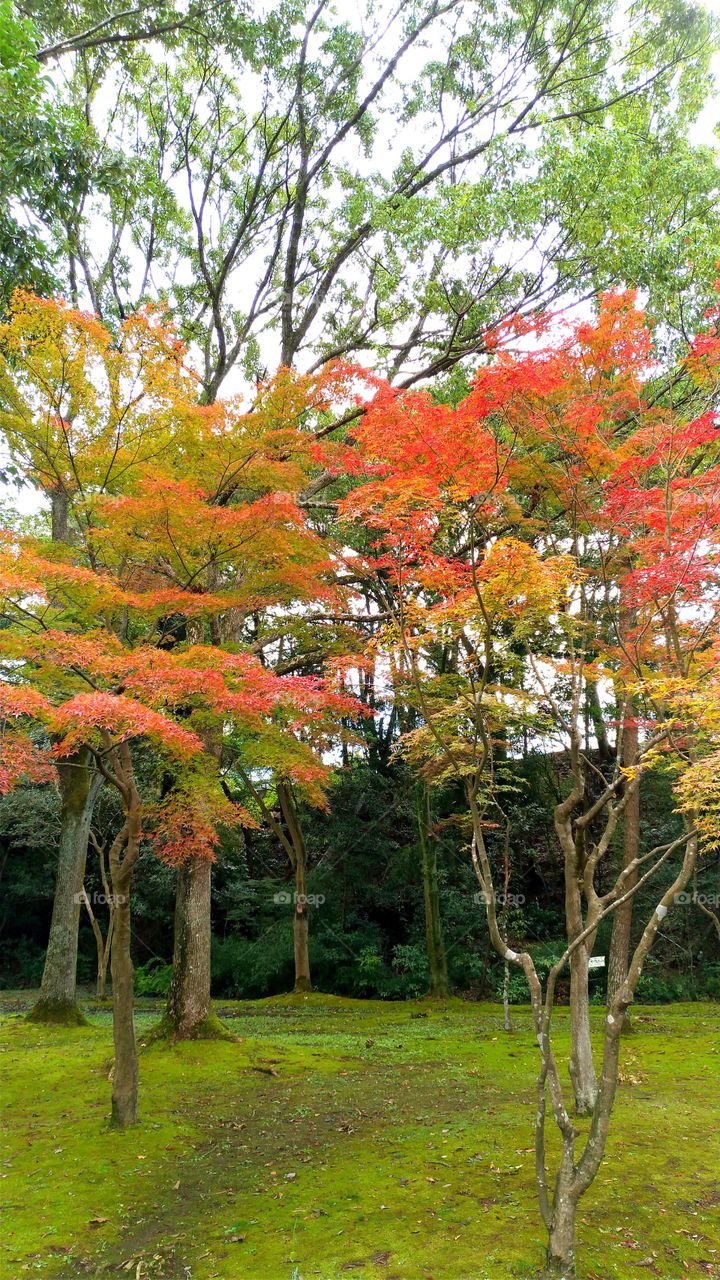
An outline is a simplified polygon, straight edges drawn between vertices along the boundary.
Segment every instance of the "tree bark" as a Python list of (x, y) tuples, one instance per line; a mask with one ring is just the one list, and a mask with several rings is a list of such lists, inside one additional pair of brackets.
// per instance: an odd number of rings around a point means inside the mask
[(440, 899), (437, 872), (437, 854), (430, 828), (430, 791), (424, 783), (419, 783), (416, 790), (416, 808), (418, 835), (421, 853), (426, 942), (429, 972), (429, 996), (446, 1000), (449, 992), (447, 965), (440, 909)]
[[(592, 1050), (589, 1005), (589, 958), (593, 939), (589, 938), (577, 947), (570, 958), (570, 1026), (571, 1046), (569, 1068), (577, 1114), (581, 1116), (592, 1114), (597, 1096), (597, 1082)], [(570, 817), (566, 814), (564, 823), (558, 809), (555, 824), (560, 829), (565, 856), (564, 868), (566, 933), (568, 944), (572, 944), (584, 932), (585, 922), (583, 916), (582, 877), (585, 857), (584, 833), (573, 833)]]
[(124, 1129), (136, 1123), (138, 1106), (138, 1065), (134, 1023), (133, 967), (131, 953), (131, 907), (130, 892), (133, 869), (140, 853), (142, 805), (137, 790), (131, 753), (127, 741), (121, 741), (114, 750), (106, 733), (106, 764), (113, 765), (110, 772), (97, 760), (110, 782), (118, 789), (123, 801), (125, 820), (109, 851), (109, 865), (113, 895), (113, 930), (111, 952), (111, 972), (113, 991), (113, 1035), (115, 1056), (113, 1064), (111, 1126)]
[(294, 991), (299, 992), (307, 992), (312, 990), (308, 943), (309, 929), (306, 877), (307, 861), (307, 851), (295, 800), (290, 786), (286, 783), (279, 783), (277, 789), (279, 802), (289, 839), (289, 846), (292, 850), (292, 861), (295, 883), (295, 897), (293, 919), (293, 931), (295, 972)]
[[(211, 1007), (211, 955), (212, 925), (211, 912), (212, 864), (208, 859), (194, 857), (187, 860), (178, 870), (176, 884), (172, 980), (166, 1011), (160, 1030), (172, 1039), (232, 1038)], [(219, 759), (222, 750), (221, 741), (215, 734), (205, 739), (205, 748)], [(198, 620), (192, 620), (188, 625), (188, 637), (200, 644), (204, 636)]]
[(39, 999), (28, 1016), (31, 1021), (81, 1025), (85, 1020), (76, 1002), (76, 978), (79, 919), (88, 842), (94, 804), (103, 779), (90, 768), (90, 757), (88, 751), (82, 751), (58, 765), (59, 785), (62, 804), (61, 811), (58, 862), (52, 918)]
[(299, 992), (308, 992), (312, 990), (310, 971), (308, 943), (308, 923), (307, 906), (296, 900), (293, 921), (295, 976), (294, 991)]
[(113, 1037), (115, 1054), (113, 1072), (111, 1126), (124, 1129), (136, 1123), (138, 1107), (138, 1067), (133, 1008), (133, 971), (131, 945), (130, 877), (122, 874), (113, 875), (114, 922), (111, 952), (111, 966), (113, 1009)]
[(510, 970), (508, 960), (504, 961), (504, 970), (502, 994), (503, 1012), (503, 1025), (506, 1032), (513, 1031), (512, 1022), (510, 1013), (509, 992)]
[(51, 537), (54, 542), (70, 543), (70, 531), (69, 527), (70, 509), (69, 497), (63, 489), (57, 488), (51, 494)]
[[(585, 795), (585, 784), (577, 728), (579, 685), (574, 698), (573, 714), (575, 726), (571, 734), (570, 760), (573, 785), (569, 795), (555, 807), (554, 824), (564, 856), (564, 900), (567, 943), (571, 946), (584, 932), (583, 904), (584, 876), (586, 864), (585, 829), (579, 827), (574, 815)], [(570, 1026), (571, 1040), (570, 1073), (578, 1116), (592, 1114), (597, 1096), (597, 1083), (593, 1059), (590, 1029), (588, 962), (594, 939), (594, 933), (574, 949), (570, 959)]]
[[(634, 899), (632, 896), (618, 906), (614, 916), (608, 967), (607, 1001), (610, 1005), (626, 980), (629, 961)], [(638, 786), (629, 799), (624, 811), (623, 824), (623, 868), (627, 868), (638, 855), (640, 843), (640, 789)], [(623, 762), (626, 767), (635, 766), (638, 756), (638, 728), (636, 723), (625, 723), (623, 734)], [(637, 868), (625, 880), (625, 890), (633, 888), (637, 881)]]
[(570, 1001), (571, 1051), (569, 1070), (574, 1092), (576, 1113), (581, 1116), (592, 1115), (597, 1098), (597, 1081), (593, 1057), (590, 1024), (588, 951), (584, 945), (579, 945), (571, 958)]
[(211, 972), (211, 863), (207, 858), (192, 858), (180, 867), (177, 874), (173, 968), (172, 978), (165, 1020), (174, 1039), (201, 1038), (205, 1035), (216, 1036), (219, 1029), (219, 1020), (213, 1017), (210, 998)]
[(561, 1280), (573, 1280), (576, 1274), (576, 1222), (577, 1200), (573, 1192), (573, 1151), (571, 1145), (569, 1150), (564, 1150), (561, 1168), (559, 1172), (553, 1198), (552, 1215), (548, 1238), (547, 1261), (548, 1276), (561, 1278)]

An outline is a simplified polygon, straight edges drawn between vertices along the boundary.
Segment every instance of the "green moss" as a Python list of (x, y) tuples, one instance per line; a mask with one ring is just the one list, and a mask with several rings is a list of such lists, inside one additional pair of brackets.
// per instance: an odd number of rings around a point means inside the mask
[(28, 1021), (35, 1023), (68, 1027), (82, 1027), (88, 1025), (88, 1021), (77, 1003), (70, 1001), (66, 1002), (41, 1000), (37, 1002), (26, 1016)]
[[(191, 1034), (182, 1038), (189, 1040), (235, 1040), (236, 1036), (220, 1019), (212, 1008), (207, 1017), (195, 1025)], [(173, 1022), (166, 1013), (157, 1025), (150, 1030), (144, 1038), (147, 1044), (158, 1040), (173, 1042), (179, 1041)]]
[[(515, 1009), (516, 1032), (502, 1032), (502, 1010), (455, 1001), (389, 1004), (329, 998), (313, 994), (220, 1007), (238, 1039), (152, 1044), (140, 1057), (140, 1125), (124, 1135), (108, 1130), (110, 1025), (105, 1014), (81, 1031), (43, 1028), (19, 1018), (5, 1019), (3, 1043), (7, 1213), (0, 1272), (16, 1279), (38, 1274), (59, 1280), (124, 1271), (152, 1280), (191, 1274), (194, 1280), (345, 1280), (349, 1275), (365, 1280), (532, 1280), (541, 1265), (543, 1244), (533, 1186), (532, 1128), (537, 1054), (526, 1009)], [(719, 1273), (719, 1170), (710, 1157), (720, 1124), (720, 1006), (694, 1005), (635, 1011), (633, 1035), (623, 1047), (623, 1074), (606, 1163), (580, 1210), (580, 1274), (617, 1280), (659, 1275), (665, 1280)], [(559, 1052), (567, 1054), (567, 1013), (558, 1012)], [(140, 1030), (150, 1027), (151, 1014), (140, 1015)], [(600, 1028), (603, 1010), (592, 1011)]]

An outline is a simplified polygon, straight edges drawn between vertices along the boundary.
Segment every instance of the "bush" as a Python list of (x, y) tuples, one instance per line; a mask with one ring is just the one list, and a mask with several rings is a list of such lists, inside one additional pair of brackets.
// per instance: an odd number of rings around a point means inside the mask
[(44, 969), (45, 950), (26, 937), (22, 937), (17, 940), (5, 942), (0, 953), (0, 969), (2, 973), (0, 980), (0, 986), (7, 988), (18, 987), (39, 987)]
[(704, 991), (708, 998), (720, 1000), (720, 963), (712, 964), (706, 969), (705, 974)]
[(254, 941), (233, 933), (221, 939), (214, 938), (212, 943), (211, 976), (213, 994), (219, 998), (248, 999), (260, 998), (292, 990), (294, 982), (292, 927), (284, 923), (270, 927), (260, 939)]
[[(544, 986), (550, 970), (566, 949), (562, 942), (551, 941), (529, 947), (539, 979)], [(513, 964), (510, 969), (508, 995), (510, 1004), (527, 1004), (531, 998), (525, 974)], [(502, 999), (504, 976), (504, 965), (499, 960), (494, 964), (493, 998)]]
[(393, 969), (397, 975), (401, 994), (396, 998), (411, 999), (427, 994), (429, 983), (429, 971), (427, 955), (425, 948), (418, 944), (398, 944), (393, 949), (392, 957)]
[(646, 965), (646, 969), (637, 986), (636, 999), (638, 1003), (666, 1003), (720, 998), (720, 964), (716, 962), (697, 968), (691, 973), (680, 973), (663, 966), (657, 957), (649, 956)]
[(153, 956), (144, 966), (140, 966), (135, 969), (134, 980), (134, 988), (137, 996), (164, 997), (169, 993), (172, 975), (172, 966)]

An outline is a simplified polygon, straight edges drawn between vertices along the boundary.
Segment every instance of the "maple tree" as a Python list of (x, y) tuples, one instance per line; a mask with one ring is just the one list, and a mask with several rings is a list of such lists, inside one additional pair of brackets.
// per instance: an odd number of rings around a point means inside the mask
[[(240, 725), (246, 736), (268, 736), (267, 722), (275, 724), (276, 740), (294, 743), (282, 766), (284, 775), (317, 795), (327, 772), (311, 746), (292, 737), (293, 725), (314, 722), (337, 697), (319, 681), (277, 676), (265, 670), (255, 656), (194, 645), (175, 651), (118, 640), (112, 628), (76, 631), (66, 622), (70, 611), (76, 624), (87, 601), (87, 574), (59, 565), (66, 595), (60, 610), (53, 603), (58, 586), (58, 564), (42, 561), (28, 548), (29, 573), (23, 561), (24, 547), (7, 547), (1, 583), (6, 614), (18, 618), (20, 627), (3, 632), (0, 703), (3, 722), (22, 727), (11, 730), (9, 754), (2, 750), (2, 780), (5, 791), (22, 780), (48, 781), (52, 767), (84, 750), (89, 752), (101, 777), (120, 794), (124, 818), (108, 852), (114, 911), (111, 958), (115, 1060), (113, 1079), (113, 1122), (124, 1128), (137, 1118), (137, 1058), (133, 1028), (130, 916), (132, 874), (140, 852), (143, 829), (162, 859), (174, 866), (191, 857), (214, 858), (218, 824), (253, 823), (251, 815), (226, 797), (213, 756), (208, 756), (197, 728), (207, 731), (208, 715), (221, 733), (225, 722)], [(92, 604), (128, 611), (129, 631), (167, 605), (167, 592), (146, 592), (146, 602), (100, 573), (92, 589)], [(166, 795), (148, 799), (141, 794), (133, 756), (133, 743), (151, 743), (156, 774), (176, 779)], [(24, 725), (43, 728), (55, 744), (42, 748)], [(55, 613), (66, 629), (51, 625)], [(173, 602), (189, 608), (176, 591)], [(79, 595), (69, 594), (79, 579)]]
[[(332, 594), (327, 554), (294, 500), (314, 463), (312, 436), (302, 428), (308, 414), (322, 414), (343, 389), (346, 374), (340, 369), (307, 376), (285, 370), (259, 388), (250, 411), (238, 397), (206, 406), (196, 404), (197, 379), (184, 367), (184, 348), (159, 312), (151, 307), (127, 320), (115, 337), (93, 316), (18, 290), (7, 323), (0, 327), (0, 421), (18, 474), (41, 490), (51, 505), (53, 541), (84, 548), (84, 556), (56, 554), (52, 569), (40, 548), (37, 565), (27, 548), (22, 572), (52, 574), (55, 593), (73, 590), (83, 610), (98, 609), (101, 574), (105, 625), (123, 629), (123, 602), (148, 604), (152, 588), (156, 644), (167, 645), (179, 637), (211, 638), (212, 644), (252, 640), (256, 652), (269, 652), (300, 620), (281, 622), (277, 610), (317, 598), (327, 604)], [(78, 914), (76, 906), (98, 782), (84, 750), (59, 776), (63, 800), (60, 861), (50, 942), (36, 1018), (79, 1018), (74, 996)], [(177, 1033), (198, 1027), (209, 1014), (209, 914), (205, 912), (201, 928), (186, 929), (179, 913), (177, 964), (169, 1011)], [(206, 859), (189, 859), (178, 878), (200, 879), (209, 891), (209, 867)], [(257, 634), (259, 611), (270, 608), (276, 613), (268, 638)], [(183, 611), (176, 610), (176, 590), (184, 590)], [(195, 953), (186, 955), (181, 943), (184, 936)]]
[[(404, 734), (402, 749), (432, 783), (456, 778), (466, 795), (472, 856), (494, 946), (503, 958), (524, 970), (529, 985), (540, 1054), (536, 1159), (539, 1204), (548, 1235), (548, 1264), (556, 1274), (574, 1274), (576, 1205), (593, 1180), (603, 1158), (616, 1084), (620, 1031), (659, 924), (693, 874), (699, 851), (692, 782), (680, 782), (689, 816), (681, 836), (627, 860), (608, 890), (596, 885), (619, 822), (649, 768), (667, 767), (686, 779), (697, 741), (690, 687), (706, 676), (718, 630), (717, 428), (705, 399), (717, 381), (718, 339), (714, 316), (692, 347), (681, 374), (692, 390), (681, 413), (668, 397), (652, 398), (652, 337), (630, 293), (601, 299), (597, 318), (557, 335), (548, 317), (533, 326), (531, 351), (503, 351), (478, 372), (469, 395), (456, 407), (435, 403), (429, 394), (399, 394), (382, 385), (354, 435), (359, 486), (345, 499), (344, 512), (377, 531), (367, 570), (377, 575), (390, 621), (377, 643), (389, 656), (395, 682), (420, 711), (420, 724)], [(498, 928), (492, 846), (510, 777), (505, 762), (521, 732), (566, 743), (571, 785), (555, 809), (555, 827), (565, 866), (567, 947), (542, 988), (531, 954), (512, 950)], [(631, 955), (622, 983), (610, 996), (600, 1081), (596, 1086), (587, 1007), (587, 968), (598, 926), (679, 852), (681, 860)], [(551, 1022), (557, 978), (567, 964), (571, 969), (572, 1046), (570, 1068), (577, 1109), (592, 1114), (591, 1131), (580, 1157), (552, 1043)], [(562, 1157), (553, 1191), (548, 1180), (545, 1134), (548, 1104), (562, 1137)], [(631, 767), (626, 764), (622, 736), (636, 719), (641, 708), (639, 742)]]
[[(47, 355), (45, 328), (25, 412), (12, 448), (25, 448), (45, 488), (62, 494), (67, 519), (62, 538), (34, 539), (5, 535), (1, 576), (8, 628), (3, 634), (3, 658), (12, 664), (22, 661), (34, 693), (40, 675), (55, 687), (63, 670), (91, 685), (48, 715), (51, 702), (34, 707), (56, 741), (60, 777), (94, 763), (93, 788), (100, 777), (120, 793), (127, 818), (108, 854), (115, 897), (129, 898), (129, 879), (139, 851), (143, 816), (154, 821), (155, 843), (167, 862), (210, 864), (218, 827), (234, 810), (220, 784), (224, 732), (229, 724), (261, 730), (269, 750), (269, 720), (288, 710), (274, 741), (274, 771), (316, 797), (326, 771), (317, 758), (319, 735), (313, 727), (322, 717), (348, 711), (348, 703), (320, 680), (278, 675), (264, 667), (256, 653), (225, 652), (216, 647), (226, 641), (236, 646), (248, 621), (261, 609), (283, 609), (300, 599), (329, 601), (334, 592), (326, 553), (290, 494), (303, 480), (310, 450), (291, 420), (307, 412), (312, 387), (321, 406), (327, 393), (320, 379), (283, 374), (261, 391), (254, 413), (243, 413), (236, 402), (201, 409), (188, 400), (178, 345), (153, 321), (151, 327), (163, 350), (169, 346), (181, 393), (170, 396), (164, 418), (153, 401), (153, 361), (149, 362), (150, 391), (144, 386), (145, 359), (100, 390), (100, 403), (121, 417), (108, 433), (93, 401), (92, 378), (73, 380), (72, 404), (63, 410), (66, 368), (80, 348), (84, 372), (88, 327), (92, 330), (93, 356), (107, 373), (102, 357), (115, 349), (97, 323), (44, 303), (40, 312), (51, 333)], [(181, 771), (161, 805), (145, 809), (135, 778), (130, 740), (145, 739), (181, 756), (190, 747), (213, 764), (200, 771)], [(128, 1080), (121, 1112), (134, 1118), (133, 1048), (128, 1028), (129, 911), (117, 901), (110, 963), (123, 956), (116, 1025), (124, 1028), (119, 1079)], [(45, 766), (13, 740), (4, 775), (7, 787), (21, 775), (40, 777)], [(92, 446), (76, 460), (69, 415), (82, 418)], [(196, 732), (182, 724), (194, 699), (202, 700), (208, 713)], [(24, 352), (26, 314), (35, 307), (25, 298), (15, 352)], [(155, 423), (147, 452), (138, 451), (147, 420)], [(127, 396), (123, 415), (114, 400), (121, 384)], [(34, 628), (42, 634), (41, 653), (28, 642)], [(190, 655), (186, 667), (174, 661), (179, 645)], [(200, 783), (212, 776), (216, 782), (205, 797)], [(149, 402), (139, 420), (133, 418), (148, 392)], [(89, 823), (74, 836), (87, 844)], [(48, 479), (42, 469), (49, 457), (53, 468)], [(75, 855), (84, 866), (84, 846)], [(25, 361), (20, 378), (30, 378)]]
[[(54, 757), (61, 761), (83, 747), (92, 757), (100, 776), (120, 794), (124, 818), (108, 853), (114, 912), (111, 957), (114, 1050), (112, 1122), (123, 1129), (137, 1119), (137, 1057), (133, 1020), (133, 972), (130, 949), (132, 872), (139, 856), (142, 836), (143, 806), (137, 784), (131, 744), (138, 739), (147, 740), (179, 762), (185, 762), (201, 748), (198, 736), (166, 715), (124, 694), (102, 688), (97, 681), (107, 656), (100, 639), (86, 642), (84, 653), (73, 654), (79, 638), (71, 632), (40, 631), (40, 648), (34, 661), (32, 647), (19, 668), (32, 685), (16, 689), (5, 683), (1, 691), (3, 719), (27, 720), (45, 727), (55, 738), (55, 747), (45, 752), (48, 767)], [(58, 701), (40, 691), (39, 684), (64, 691), (81, 681), (91, 684), (92, 691), (72, 693)], [(25, 775), (22, 758), (15, 758), (16, 776), (6, 776), (6, 786)], [(25, 610), (23, 589), (19, 596), (6, 596), (7, 606)], [(36, 751), (28, 735), (30, 759)]]
[[(150, 461), (162, 455), (193, 399), (194, 378), (183, 368), (183, 349), (156, 309), (148, 308), (125, 321), (113, 336), (92, 315), (18, 289), (13, 295), (8, 317), (0, 327), (0, 423), (17, 480), (38, 490), (49, 505), (52, 540), (69, 544), (87, 531), (92, 521), (92, 501), (100, 494), (121, 492), (137, 481)], [(75, 997), (78, 916), (77, 896), (81, 889), (88, 837), (100, 781), (86, 752), (80, 751), (58, 774), (62, 800), (58, 869), (52, 919), (40, 995), (32, 1016), (41, 1021), (82, 1021)]]
[(148, 306), (125, 320), (115, 336), (99, 322), (96, 316), (18, 289), (12, 296), (7, 319), (0, 326), (0, 425), (12, 460), (21, 476), (43, 492), (51, 502), (53, 528), (58, 538), (66, 539), (72, 522), (90, 518), (82, 505), (93, 494), (126, 490), (173, 439), (182, 412), (195, 400), (197, 381), (183, 363), (184, 349), (158, 308)]
[[(314, 437), (305, 427), (306, 418), (322, 415), (333, 399), (343, 395), (348, 374), (341, 366), (317, 375), (300, 375), (286, 369), (260, 388), (249, 412), (235, 399), (197, 408), (192, 417), (192, 432), (175, 460), (178, 478), (150, 476), (135, 495), (116, 500), (114, 544), (129, 564), (150, 557), (160, 585), (171, 583), (202, 597), (209, 614), (202, 627), (214, 645), (238, 642), (249, 644), (269, 668), (286, 668), (292, 651), (291, 669), (301, 665), (304, 648), (313, 647), (310, 669), (317, 668), (318, 629), (314, 618), (330, 623), (341, 600), (327, 546), (311, 529), (296, 499), (315, 463)], [(166, 1023), (173, 1038), (218, 1033), (210, 1008), (210, 869), (206, 861), (188, 859), (178, 873), (173, 974)], [(293, 809), (293, 862), (298, 879), (303, 879), (304, 850), (295, 807), (289, 793), (283, 793)], [(302, 938), (302, 966), (307, 969), (307, 917), (300, 918), (303, 887), (297, 891), (294, 929)], [(162, 644), (173, 638), (173, 627), (194, 635), (198, 626), (180, 614), (168, 614)]]

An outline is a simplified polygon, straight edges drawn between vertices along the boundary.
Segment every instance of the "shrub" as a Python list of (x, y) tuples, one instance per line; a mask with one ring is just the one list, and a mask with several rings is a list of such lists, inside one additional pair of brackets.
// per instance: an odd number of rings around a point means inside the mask
[(134, 981), (135, 994), (139, 996), (164, 997), (168, 995), (172, 976), (172, 965), (165, 963), (160, 958), (153, 957), (143, 966), (135, 968)]

